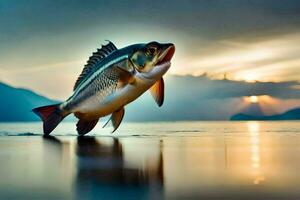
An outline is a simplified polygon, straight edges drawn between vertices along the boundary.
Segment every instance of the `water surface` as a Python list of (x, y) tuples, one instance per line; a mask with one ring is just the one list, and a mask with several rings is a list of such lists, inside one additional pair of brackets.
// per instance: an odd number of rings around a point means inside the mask
[(157, 123), (123, 123), (117, 132), (112, 135), (109, 128), (102, 129), (100, 125), (87, 137), (77, 137), (74, 123), (63, 123), (52, 133), (53, 137), (41, 137), (41, 123), (0, 123), (0, 199), (98, 199), (208, 199), (300, 199), (300, 177), (299, 173), (300, 165), (300, 123), (296, 121), (284, 122), (179, 122)]

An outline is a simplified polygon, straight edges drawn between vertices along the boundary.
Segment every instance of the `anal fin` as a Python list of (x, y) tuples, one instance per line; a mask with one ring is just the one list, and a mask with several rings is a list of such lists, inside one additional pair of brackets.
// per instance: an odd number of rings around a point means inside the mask
[(83, 135), (84, 135), (92, 130), (96, 125), (99, 119), (89, 120), (90, 121), (86, 120), (80, 119), (79, 120), (77, 124), (76, 123), (77, 129), (78, 134), (82, 136)]
[(164, 81), (162, 77), (161, 79), (156, 82), (150, 89), (150, 93), (151, 93), (154, 99), (159, 107), (162, 106), (162, 105), (164, 101)]
[(124, 107), (123, 107), (118, 110), (112, 113), (111, 119), (113, 127), (114, 127), (114, 131), (113, 129), (112, 134), (116, 129), (117, 131), (117, 129), (122, 121), (123, 117), (124, 117), (125, 111)]
[(123, 107), (118, 110), (112, 113), (111, 117), (110, 118), (103, 126), (103, 128), (107, 125), (110, 120), (112, 123), (112, 125), (114, 129), (112, 132), (112, 133), (116, 131), (122, 121), (123, 117), (124, 117), (125, 111), (124, 107)]

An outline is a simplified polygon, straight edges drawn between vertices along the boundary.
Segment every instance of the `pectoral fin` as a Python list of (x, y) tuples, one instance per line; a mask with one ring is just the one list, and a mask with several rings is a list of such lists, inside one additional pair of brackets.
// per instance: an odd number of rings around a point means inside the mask
[(117, 130), (117, 129), (122, 121), (122, 120), (124, 116), (125, 110), (123, 106), (122, 108), (112, 113), (112, 114), (109, 120), (104, 124), (103, 128), (107, 125), (109, 121), (111, 121), (114, 128), (114, 131), (113, 129), (112, 133)]
[(120, 67), (117, 67), (119, 75), (119, 81), (123, 84), (133, 84), (135, 81), (134, 73), (133, 75), (132, 73), (127, 71)]
[(154, 99), (159, 107), (162, 106), (162, 105), (164, 101), (164, 81), (162, 77), (161, 79), (156, 82), (150, 89), (150, 91)]
[(128, 59), (121, 61), (120, 63), (116, 64), (117, 69), (119, 70), (120, 80), (120, 81), (124, 83), (128, 83), (131, 84), (135, 82), (134, 73), (135, 75), (135, 70), (131, 63)]

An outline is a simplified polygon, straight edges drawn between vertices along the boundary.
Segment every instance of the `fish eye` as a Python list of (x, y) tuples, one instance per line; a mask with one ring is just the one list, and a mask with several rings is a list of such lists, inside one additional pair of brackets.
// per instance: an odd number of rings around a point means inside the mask
[(156, 50), (156, 48), (154, 47), (149, 47), (147, 51), (148, 54), (153, 55), (155, 54)]

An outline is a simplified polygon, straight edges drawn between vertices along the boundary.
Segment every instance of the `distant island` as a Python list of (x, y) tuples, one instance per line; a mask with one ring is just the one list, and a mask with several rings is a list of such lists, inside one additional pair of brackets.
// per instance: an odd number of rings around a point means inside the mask
[(295, 108), (281, 114), (266, 116), (255, 116), (241, 113), (233, 115), (230, 119), (231, 121), (248, 120), (300, 120), (300, 108)]

